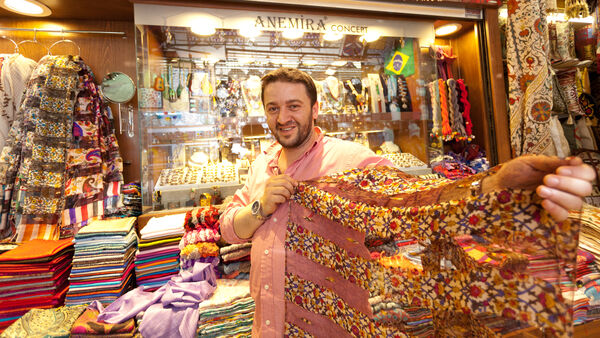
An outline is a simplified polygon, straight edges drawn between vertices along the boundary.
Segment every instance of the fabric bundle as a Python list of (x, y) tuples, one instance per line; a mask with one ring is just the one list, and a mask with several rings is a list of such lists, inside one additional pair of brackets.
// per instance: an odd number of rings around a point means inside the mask
[(71, 328), (74, 323), (85, 309), (85, 305), (72, 306), (47, 309), (40, 309), (36, 308), (31, 310), (15, 322), (7, 329), (0, 335), (4, 338), (39, 337), (69, 337)]
[[(541, 199), (532, 191), (506, 189), (446, 202), (436, 202), (439, 191), (452, 191), (481, 178), (479, 174), (466, 182), (435, 183), (419, 180), (393, 168), (379, 167), (371, 169), (356, 169), (310, 181), (300, 182), (289, 204), (289, 218), (286, 230), (283, 293), (286, 305), (284, 314), (270, 314), (276, 321), (284, 320), (284, 333), (291, 336), (320, 335), (389, 336), (403, 332), (402, 323), (375, 323), (372, 319), (373, 310), (368, 299), (380, 295), (383, 301), (400, 304), (406, 309), (419, 307), (424, 320), (428, 309), (431, 313), (436, 336), (487, 336), (504, 333), (518, 326), (509, 321), (542, 328), (549, 334), (562, 335), (572, 334), (571, 300), (563, 297), (562, 288), (572, 289), (575, 284), (575, 268), (579, 222), (568, 220), (558, 223), (541, 207)], [(364, 242), (414, 239), (421, 245), (420, 268), (389, 267), (372, 258)], [(477, 245), (494, 254), (493, 262), (474, 258), (456, 242), (464, 235), (470, 235)], [(531, 267), (532, 259), (552, 262), (553, 275), (539, 276)], [(486, 326), (482, 319), (486, 316), (494, 326)], [(317, 303), (314, 295), (319, 295)]]
[(381, 156), (391, 161), (395, 165), (399, 168), (427, 168), (427, 164), (422, 161), (411, 153), (402, 153), (397, 152), (393, 153), (386, 153)]
[(99, 314), (102, 307), (101, 303), (97, 301), (93, 301), (77, 319), (70, 329), (70, 337), (77, 338), (90, 338), (102, 336), (117, 337), (121, 338), (128, 337), (132, 337), (136, 330), (135, 324), (135, 320), (132, 318), (123, 322), (124, 323), (114, 324), (97, 321)]
[(13, 249), (0, 254), (0, 332), (32, 308), (49, 308), (62, 305), (69, 286), (68, 278), (73, 256), (73, 244), (71, 240), (41, 240), (37, 239), (24, 243)]
[(134, 226), (136, 218), (123, 218), (121, 219), (101, 220), (93, 222), (89, 225), (81, 229), (75, 237), (75, 252), (73, 260), (73, 267), (69, 279), (71, 285), (66, 298), (66, 305), (88, 304), (95, 299), (107, 305), (132, 288), (135, 283), (134, 263), (134, 256), (137, 246), (137, 237)]
[(212, 206), (208, 206), (191, 210), (186, 213), (185, 220), (185, 232), (179, 244), (181, 259), (181, 268), (186, 269), (190, 268), (197, 262), (211, 263), (215, 267), (219, 262), (219, 248), (215, 242), (220, 241), (219, 224), (219, 219), (220, 213), (218, 209)]
[(100, 303), (95, 303), (99, 312), (98, 320), (107, 323), (123, 323), (144, 312), (138, 329), (143, 337), (180, 337), (189, 338), (194, 337), (197, 327), (197, 320), (199, 315), (198, 306), (211, 297), (217, 286), (216, 277), (214, 270), (214, 266), (209, 263), (195, 262), (194, 266), (187, 270), (183, 270), (164, 285), (154, 292), (146, 292), (143, 287), (139, 287), (124, 295), (104, 309)]
[(217, 282), (217, 287), (212, 297), (199, 305), (199, 317), (197, 333), (198, 337), (251, 337), (253, 317), (255, 308), (253, 299), (250, 295), (250, 289), (248, 280), (231, 280), (219, 279)]
[(249, 241), (248, 243), (234, 244), (226, 246), (220, 248), (219, 253), (223, 264), (219, 266), (219, 270), (222, 274), (222, 278), (229, 279), (249, 279), (250, 264), (249, 263), (252, 244)]
[(180, 269), (180, 252), (178, 244), (182, 237), (184, 230), (183, 226), (185, 217), (184, 213), (159, 217), (154, 217), (150, 219), (146, 225), (140, 232), (141, 237), (138, 250), (135, 261), (136, 277), (138, 286), (144, 286), (148, 292), (157, 289), (169, 281), (173, 276), (177, 275)]
[(88, 220), (101, 217), (106, 209), (110, 210), (118, 204), (119, 189), (122, 179), (122, 161), (119, 155), (115, 136), (110, 123), (111, 115), (100, 99), (91, 71), (79, 57), (49, 55), (40, 60), (32, 73), (23, 99), (0, 157), (0, 183), (2, 187), (2, 217), (8, 219), (2, 237), (10, 240), (25, 241), (37, 238), (54, 239), (61, 237), (72, 237), (79, 227), (86, 225)]
[(468, 99), (468, 91), (463, 79), (457, 79), (450, 78), (445, 80), (439, 79), (428, 84), (431, 100), (433, 125), (432, 134), (433, 137), (441, 137), (446, 141), (454, 140), (461, 141), (465, 140), (470, 142), (474, 137), (472, 133), (472, 124), (470, 116), (470, 103)]

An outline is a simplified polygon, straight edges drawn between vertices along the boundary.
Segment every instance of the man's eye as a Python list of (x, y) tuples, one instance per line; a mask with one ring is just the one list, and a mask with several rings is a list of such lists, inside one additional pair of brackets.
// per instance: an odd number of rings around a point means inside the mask
[(295, 110), (299, 108), (301, 106), (297, 105), (290, 105), (289, 108), (293, 110)]
[(278, 108), (276, 107), (270, 107), (266, 110), (270, 113), (276, 113), (278, 110)]

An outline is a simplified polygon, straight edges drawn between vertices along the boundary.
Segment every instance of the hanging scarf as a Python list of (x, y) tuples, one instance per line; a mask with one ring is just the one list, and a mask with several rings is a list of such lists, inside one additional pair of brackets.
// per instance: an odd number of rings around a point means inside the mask
[(69, 237), (74, 235), (79, 227), (87, 225), (92, 220), (102, 217), (105, 211), (109, 212), (116, 207), (117, 200), (112, 197), (118, 196), (120, 187), (122, 183), (122, 160), (118, 152), (118, 147), (110, 119), (108, 108), (103, 102), (99, 94), (92, 71), (83, 61), (79, 61), (80, 71), (78, 81), (79, 92), (75, 106), (73, 121), (73, 135), (67, 157), (65, 192), (66, 202), (62, 214), (61, 237)]
[[(285, 246), (286, 250), (285, 289), (286, 311), (281, 316), (288, 336), (342, 336), (379, 337), (407, 334), (408, 323), (402, 321), (390, 322), (373, 322), (369, 298), (380, 296), (383, 300), (399, 304), (406, 310), (418, 308), (432, 316), (436, 336), (450, 336), (456, 326), (467, 336), (491, 336), (495, 333), (483, 324), (496, 321), (496, 332), (517, 323), (545, 328), (548, 333), (559, 336), (572, 334), (572, 315), (569, 302), (562, 297), (561, 286), (574, 287), (579, 222), (567, 220), (557, 224), (541, 206), (541, 200), (533, 191), (504, 190), (441, 203), (436, 202), (441, 190), (449, 191), (470, 185), (464, 181), (455, 183), (422, 181), (392, 168), (381, 167), (367, 170), (357, 169), (307, 182), (301, 182), (291, 199)], [(411, 264), (385, 258), (380, 262), (372, 257), (365, 244), (391, 241), (416, 241), (422, 248)]]
[(439, 79), (438, 82), (440, 98), (440, 107), (442, 119), (442, 133), (444, 140), (450, 140), (452, 133), (452, 129), (450, 125), (449, 113), (448, 102), (448, 92), (445, 80)]
[(433, 124), (431, 135), (434, 137), (439, 137), (441, 134), (441, 128), (442, 120), (440, 103), (439, 88), (437, 81), (433, 81), (427, 84), (431, 99), (432, 116)]
[(463, 120), (464, 118), (465, 131), (469, 141), (473, 139), (472, 128), (472, 122), (470, 116), (470, 112), (471, 106), (468, 100), (468, 91), (465, 84), (463, 79), (457, 79), (457, 83), (460, 93), (460, 101), (463, 107), (462, 112)]
[(465, 129), (464, 123), (459, 103), (460, 101), (460, 91), (458, 87), (457, 81), (454, 79), (448, 79), (447, 84), (449, 92), (449, 105), (451, 108), (449, 114), (451, 117), (451, 124), (453, 137), (457, 140), (461, 141), (467, 139), (467, 135)]
[(507, 42), (507, 49), (509, 92), (510, 124), (512, 151), (514, 156), (525, 154), (542, 154), (553, 155), (555, 150), (549, 132), (550, 111), (552, 106), (551, 71), (549, 64), (548, 53), (549, 47), (545, 14), (546, 1), (531, 1), (517, 0), (508, 3)]

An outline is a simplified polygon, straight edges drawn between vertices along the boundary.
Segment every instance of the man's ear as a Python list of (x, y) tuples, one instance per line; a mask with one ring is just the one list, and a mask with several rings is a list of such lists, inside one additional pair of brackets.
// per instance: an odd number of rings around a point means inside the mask
[(311, 111), (313, 120), (316, 120), (318, 116), (319, 108), (319, 103), (317, 100), (313, 106), (312, 105)]

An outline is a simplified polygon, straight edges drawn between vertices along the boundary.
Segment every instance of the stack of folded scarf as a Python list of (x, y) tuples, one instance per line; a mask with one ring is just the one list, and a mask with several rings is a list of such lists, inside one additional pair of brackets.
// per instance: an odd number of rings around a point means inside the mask
[(134, 217), (138, 216), (142, 214), (141, 186), (139, 182), (133, 182), (127, 184), (123, 186), (122, 190), (123, 198), (123, 203), (125, 211), (125, 216)]
[(253, 316), (255, 309), (255, 305), (249, 290), (249, 282), (246, 280), (231, 280), (219, 279), (217, 282), (217, 288), (211, 298), (201, 303), (199, 307), (199, 318), (197, 334), (202, 337), (250, 337), (252, 329)]
[(98, 320), (99, 313), (102, 307), (97, 301), (93, 301), (77, 319), (72, 326), (70, 330), (70, 337), (75, 338), (91, 338), (103, 336), (114, 337), (132, 337), (136, 331), (135, 320), (132, 318), (121, 323), (117, 324), (106, 323)]
[(49, 308), (58, 306), (63, 304), (65, 295), (69, 287), (68, 278), (73, 256), (73, 244), (71, 239), (59, 240), (46, 240), (36, 239), (24, 243), (12, 249), (0, 254), (0, 333), (19, 318), (33, 308)]
[(212, 263), (214, 267), (219, 263), (219, 248), (215, 242), (220, 241), (219, 224), (219, 210), (212, 206), (207, 206), (194, 209), (187, 212), (185, 218), (184, 226), (186, 231), (179, 244), (181, 259), (181, 269), (188, 269), (194, 266), (195, 262), (199, 262)]
[(180, 251), (178, 245), (184, 232), (184, 225), (185, 213), (171, 215), (151, 218), (144, 228), (140, 232), (141, 240), (140, 238), (139, 250), (136, 256), (136, 275), (138, 286), (144, 286), (146, 291), (151, 291), (157, 289), (169, 281), (171, 277), (177, 275), (179, 271), (179, 255)]
[(248, 243), (236, 244), (225, 246), (220, 248), (220, 255), (223, 263), (219, 266), (219, 270), (222, 274), (222, 278), (229, 279), (249, 279), (250, 263), (250, 254), (252, 245), (249, 241)]
[(137, 237), (134, 226), (136, 218), (125, 218), (95, 221), (81, 229), (75, 237), (75, 254), (73, 260), (73, 268), (69, 278), (71, 285), (66, 298), (66, 305), (85, 304), (95, 300), (108, 304), (132, 288), (135, 283), (134, 268), (134, 258), (137, 247)]
[[(576, 322), (573, 323), (577, 324), (593, 320), (600, 317), (600, 271), (597, 266), (595, 257), (590, 253), (580, 248), (577, 253), (577, 285), (580, 287), (575, 295), (574, 308)], [(584, 314), (578, 316), (578, 311)]]

